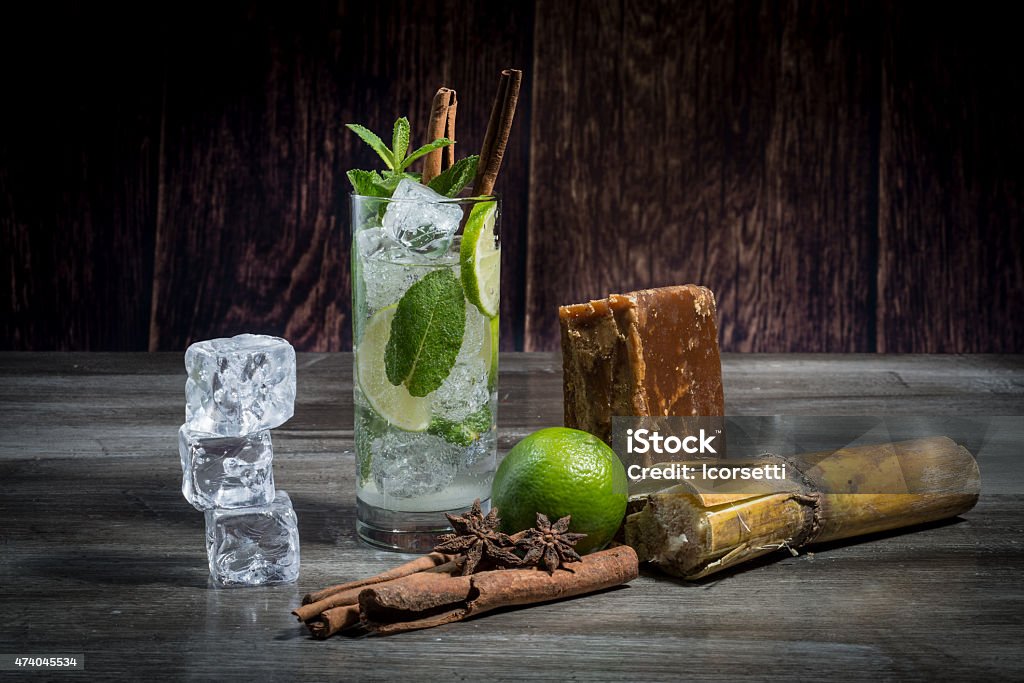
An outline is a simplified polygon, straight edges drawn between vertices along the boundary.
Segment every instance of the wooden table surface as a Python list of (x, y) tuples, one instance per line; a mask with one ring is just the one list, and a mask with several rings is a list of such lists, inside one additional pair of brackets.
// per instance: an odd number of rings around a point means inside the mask
[[(98, 354), (0, 353), (0, 654), (84, 654), (88, 678), (295, 679), (302, 675), (328, 680), (503, 679), (636, 680), (769, 678), (900, 679), (1023, 677), (1024, 467), (1013, 457), (981, 462), (984, 492), (976, 508), (955, 521), (823, 548), (793, 558), (785, 554), (701, 583), (681, 583), (647, 569), (628, 587), (573, 600), (492, 614), (471, 621), (385, 638), (312, 640), (288, 612), (306, 590), (378, 572), (403, 558), (359, 544), (355, 535), (350, 354), (300, 354), (296, 417), (275, 433), (275, 478), (296, 504), (302, 544), (301, 578), (297, 586), (226, 590), (208, 588), (202, 517), (181, 498), (176, 432), (183, 415), (184, 371), (180, 354)], [(726, 355), (723, 360), (729, 413), (760, 415), (1024, 415), (1024, 356)], [(502, 355), (499, 416), (501, 452), (535, 428), (561, 422), (560, 363), (554, 354)], [(37, 680), (23, 673), (0, 673), (15, 680)]]

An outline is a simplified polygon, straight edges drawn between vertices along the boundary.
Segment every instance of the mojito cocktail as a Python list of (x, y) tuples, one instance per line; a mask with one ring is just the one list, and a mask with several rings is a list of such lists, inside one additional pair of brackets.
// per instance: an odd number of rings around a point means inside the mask
[(390, 197), (351, 196), (355, 433), (357, 472), (357, 528), (361, 538), (377, 546), (412, 551), (429, 550), (447, 529), (441, 512), (466, 510), (476, 499), (487, 502), (496, 465), (496, 441), (499, 275), (500, 268), (499, 205), (497, 198), (451, 199), (409, 179), (400, 182)]

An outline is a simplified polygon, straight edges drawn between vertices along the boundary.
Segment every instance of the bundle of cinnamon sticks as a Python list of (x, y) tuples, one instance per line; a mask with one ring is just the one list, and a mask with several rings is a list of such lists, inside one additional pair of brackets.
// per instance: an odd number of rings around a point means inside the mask
[[(517, 105), (523, 72), (516, 69), (506, 69), (501, 72), (498, 89), (493, 103), (477, 165), (472, 194), (476, 196), (492, 195), (508, 142)], [(427, 141), (445, 138), (456, 141), (455, 128), (458, 104), (456, 91), (442, 86), (436, 93), (431, 104), (427, 134)], [(426, 184), (441, 174), (445, 159), (449, 168), (455, 164), (455, 142), (445, 148), (432, 151), (424, 157), (421, 181)]]
[(497, 569), (464, 576), (459, 575), (459, 563), (453, 556), (437, 553), (431, 553), (370, 578), (329, 587), (307, 595), (292, 613), (306, 625), (314, 638), (324, 639), (350, 627), (377, 634), (390, 634), (436, 626), (461, 620), (503, 607), (528, 605), (582, 595), (627, 583), (638, 576), (637, 554), (629, 546), (618, 546), (584, 556), (581, 561), (570, 563), (550, 573), (537, 568)]

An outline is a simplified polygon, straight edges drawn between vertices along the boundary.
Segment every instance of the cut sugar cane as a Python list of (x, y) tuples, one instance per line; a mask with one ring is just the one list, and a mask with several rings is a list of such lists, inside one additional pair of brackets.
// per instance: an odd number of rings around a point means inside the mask
[(976, 460), (966, 448), (943, 436), (901, 442), (844, 448), (833, 451), (785, 456), (767, 456), (767, 461), (788, 465), (786, 485), (740, 493), (718, 493), (694, 480), (643, 497), (641, 510), (626, 517), (625, 541), (636, 550), (641, 561), (649, 561), (671, 574), (688, 579), (698, 579), (782, 548), (794, 549), (813, 543), (833, 541), (952, 517), (972, 509), (980, 493), (980, 476)]

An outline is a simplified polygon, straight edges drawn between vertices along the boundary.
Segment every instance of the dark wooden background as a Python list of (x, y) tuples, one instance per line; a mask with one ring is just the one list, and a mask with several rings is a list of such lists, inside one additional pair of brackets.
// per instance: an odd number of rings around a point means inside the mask
[(302, 350), (338, 350), (350, 347), (345, 169), (374, 165), (373, 155), (342, 127), (353, 120), (383, 130), (405, 112), (421, 135), (431, 94), (443, 83), (460, 91), (459, 139), (465, 154), (478, 149), (500, 68), (523, 67), (525, 88), (499, 189), (504, 194), (502, 323), (504, 348), (557, 349), (556, 305), (638, 287), (695, 281), (713, 287), (719, 300), (723, 348), (738, 351), (1024, 352), (1024, 257), (1022, 243), (1024, 62), (1010, 5), (876, 2), (790, 2), (537, 0), (533, 2), (344, 2), (8, 3), (0, 11), (0, 254), (2, 349), (181, 350), (192, 340), (252, 330), (284, 335)]

